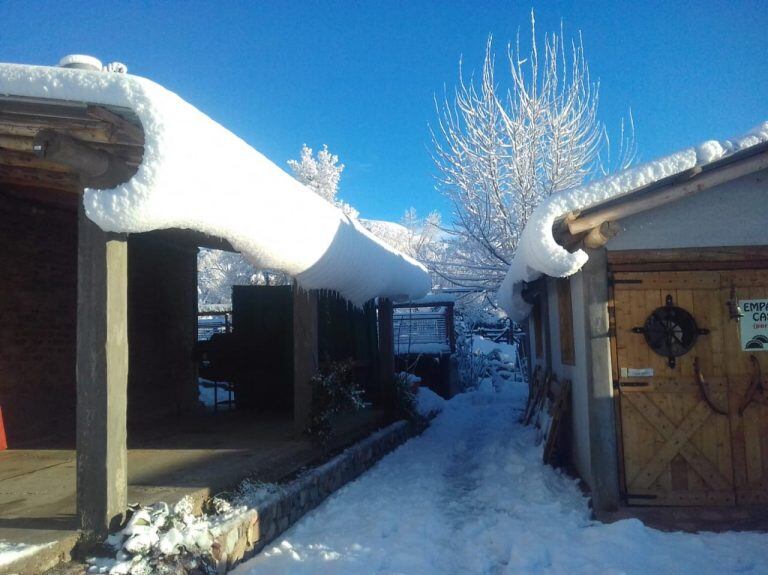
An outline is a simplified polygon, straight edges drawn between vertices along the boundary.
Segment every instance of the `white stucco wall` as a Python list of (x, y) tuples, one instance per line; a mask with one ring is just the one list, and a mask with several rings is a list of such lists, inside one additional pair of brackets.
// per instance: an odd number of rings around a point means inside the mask
[(588, 485), (592, 486), (591, 459), (589, 437), (588, 391), (587, 384), (585, 326), (585, 318), (583, 300), (583, 274), (579, 273), (570, 278), (570, 287), (573, 316), (572, 320), (574, 341), (575, 360), (574, 365), (563, 364), (561, 360), (560, 325), (556, 279), (548, 278), (547, 284), (549, 315), (549, 332), (551, 337), (552, 363), (552, 370), (560, 380), (569, 379), (572, 385), (571, 422), (571, 454), (573, 463), (579, 475)]
[(648, 249), (752, 245), (768, 245), (768, 169), (704, 191), (690, 197), (619, 221), (620, 233), (607, 244), (607, 250)]

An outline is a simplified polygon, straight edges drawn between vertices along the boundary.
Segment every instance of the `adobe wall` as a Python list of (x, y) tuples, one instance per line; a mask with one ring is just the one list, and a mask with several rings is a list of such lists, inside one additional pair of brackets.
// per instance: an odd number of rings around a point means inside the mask
[(75, 420), (75, 357), (77, 230), (77, 213), (74, 209), (27, 201), (0, 192), (0, 401), (10, 448), (49, 436), (62, 445), (73, 444)]
[(579, 273), (570, 277), (570, 291), (573, 314), (572, 321), (575, 358), (573, 365), (569, 365), (562, 362), (560, 331), (560, 322), (557, 298), (556, 280), (547, 277), (549, 322), (548, 326), (552, 358), (552, 371), (562, 380), (571, 380), (571, 410), (569, 415), (570, 425), (569, 433), (571, 462), (579, 475), (588, 485), (593, 486), (590, 445), (588, 406), (588, 379), (586, 358), (587, 350), (584, 303), (583, 274)]

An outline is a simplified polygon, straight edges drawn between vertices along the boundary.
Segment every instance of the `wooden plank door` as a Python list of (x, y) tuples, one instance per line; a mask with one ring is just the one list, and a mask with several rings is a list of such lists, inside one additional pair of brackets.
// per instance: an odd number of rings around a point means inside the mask
[[(640, 505), (726, 505), (735, 503), (730, 417), (716, 413), (703, 397), (694, 372), (694, 358), (698, 357), (700, 369), (706, 376), (712, 402), (728, 411), (728, 385), (723, 346), (723, 317), (720, 272), (623, 272), (614, 274), (614, 332), (623, 462), (624, 494), (629, 503)], [(657, 354), (649, 348), (642, 333), (634, 333), (633, 328), (643, 326), (648, 316), (657, 308), (665, 306), (667, 296), (671, 296), (674, 304), (685, 309), (693, 315), (699, 327), (710, 330), (708, 335), (700, 335), (690, 353), (676, 358), (674, 367), (668, 366), (668, 359)]]
[[(748, 395), (750, 384), (755, 377), (759, 377), (763, 386), (768, 375), (768, 352), (755, 350), (741, 351), (738, 321), (727, 320), (724, 327), (724, 354), (729, 386), (730, 422), (732, 434), (731, 441), (733, 454), (734, 476), (737, 503), (741, 505), (768, 503), (768, 399), (765, 392)], [(726, 302), (734, 291), (738, 300), (768, 298), (768, 270), (739, 270), (721, 273), (721, 301)], [(747, 312), (741, 321), (752, 321), (751, 313)]]

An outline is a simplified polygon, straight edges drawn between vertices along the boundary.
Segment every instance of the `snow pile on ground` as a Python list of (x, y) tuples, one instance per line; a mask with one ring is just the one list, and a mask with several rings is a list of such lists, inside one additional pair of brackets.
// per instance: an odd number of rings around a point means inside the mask
[(381, 461), (363, 477), (341, 489), (258, 556), (233, 571), (239, 575), (281, 574), (286, 575), (363, 575), (370, 574), (445, 575), (486, 574), (515, 575), (674, 574), (721, 575), (725, 573), (768, 574), (768, 535), (751, 533), (698, 534), (666, 533), (647, 528), (635, 519), (605, 525), (591, 520), (587, 502), (573, 479), (541, 463), (541, 448), (535, 445), (535, 430), (519, 423), (527, 392), (526, 384), (509, 384), (499, 392), (492, 389), (462, 394), (445, 403), (444, 410), (421, 436), (412, 440)]
[(312, 192), (253, 148), (170, 91), (144, 78), (123, 74), (72, 69), (0, 64), (0, 95), (43, 98), (92, 103), (129, 108), (138, 115), (145, 133), (144, 159), (132, 180), (111, 190), (87, 189), (83, 199), (88, 217), (106, 231), (129, 233), (171, 228), (186, 228), (225, 238), (258, 269), (278, 269), (291, 274), (305, 288), (336, 290), (358, 305), (374, 297), (410, 298), (423, 296), (431, 286), (425, 267), (390, 247), (324, 199)]
[(444, 406), (446, 400), (427, 387), (419, 387), (416, 396), (416, 404), (418, 413), (425, 417), (430, 418), (443, 410)]
[(32, 545), (20, 543), (14, 543), (0, 539), (0, 567), (10, 565), (16, 561), (32, 555), (45, 547), (54, 544), (52, 543), (41, 545)]
[(528, 315), (530, 307), (521, 297), (522, 282), (530, 282), (543, 275), (555, 277), (567, 277), (579, 271), (589, 258), (583, 250), (570, 253), (557, 243), (553, 235), (553, 226), (555, 222), (570, 213), (580, 211), (620, 196), (639, 188), (698, 166), (707, 164), (752, 146), (768, 141), (768, 122), (764, 122), (743, 136), (722, 141), (711, 140), (698, 146), (685, 149), (660, 159), (625, 170), (582, 186), (553, 195), (538, 206), (526, 225), (510, 268), (498, 292), (498, 299), (502, 307), (513, 320), (520, 321)]
[(515, 366), (517, 361), (517, 349), (515, 345), (504, 342), (497, 342), (490, 340), (478, 335), (473, 335), (473, 347), (474, 353), (481, 354), (494, 357), (499, 363), (499, 367), (504, 366), (501, 364), (507, 364), (510, 366)]
[(476, 381), (479, 388), (487, 390), (500, 389), (511, 381), (522, 379), (523, 375), (519, 371), (517, 349), (515, 345), (502, 342), (495, 342), (478, 335), (472, 335), (470, 342), (471, 356), (469, 360), (471, 371), (471, 378)]
[(184, 498), (171, 509), (165, 502), (136, 509), (124, 529), (108, 537), (106, 545), (115, 550), (114, 558), (94, 557), (87, 560), (89, 574), (129, 575), (142, 575), (171, 574), (194, 572), (204, 574), (217, 573), (211, 555), (215, 527), (230, 520), (243, 510), (218, 499), (213, 500), (215, 514), (200, 516), (193, 515), (193, 506), (190, 498)]

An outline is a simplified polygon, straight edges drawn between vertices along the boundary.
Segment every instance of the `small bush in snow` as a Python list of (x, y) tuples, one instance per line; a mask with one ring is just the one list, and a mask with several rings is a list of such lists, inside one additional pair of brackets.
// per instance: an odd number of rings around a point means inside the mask
[(305, 432), (324, 446), (331, 440), (335, 433), (333, 425), (334, 419), (337, 415), (354, 411), (364, 407), (363, 391), (355, 382), (353, 376), (353, 361), (349, 359), (344, 361), (332, 363), (330, 367), (326, 373), (319, 373), (312, 377), (310, 381), (313, 389), (312, 406), (309, 423)]
[(135, 508), (125, 528), (109, 537), (105, 543), (115, 551), (114, 558), (95, 558), (89, 560), (88, 573), (107, 573), (111, 575), (159, 575), (185, 573), (196, 573), (202, 575), (213, 575), (216, 571), (211, 554), (213, 541), (208, 520), (194, 515), (192, 501), (188, 496), (171, 508), (165, 503), (158, 503), (148, 507), (140, 506)]
[(406, 372), (395, 373), (394, 382), (394, 401), (396, 416), (416, 424), (418, 426), (422, 426), (426, 425), (426, 418), (419, 412), (417, 397), (413, 385), (413, 376)]

